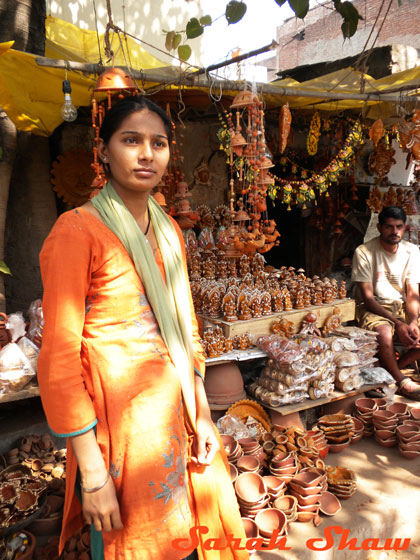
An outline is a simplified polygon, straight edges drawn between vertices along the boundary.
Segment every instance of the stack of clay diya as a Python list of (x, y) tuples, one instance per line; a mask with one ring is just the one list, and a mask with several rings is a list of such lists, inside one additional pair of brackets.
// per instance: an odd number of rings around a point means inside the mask
[(350, 498), (356, 491), (356, 474), (351, 470), (340, 466), (334, 467), (327, 465), (325, 470), (327, 475), (328, 487), (329, 492), (333, 493), (337, 497), (343, 499)]
[(238, 459), (236, 465), (239, 473), (244, 472), (261, 472), (263, 467), (265, 464), (266, 455), (257, 438), (249, 437), (238, 440), (238, 443), (243, 451), (244, 455)]
[(403, 422), (400, 426), (397, 426), (396, 431), (398, 439), (398, 447), (401, 455), (408, 459), (414, 459), (420, 456), (420, 426), (418, 422), (414, 420), (408, 420)]
[(228, 460), (231, 465), (235, 466), (239, 458), (243, 456), (243, 451), (241, 447), (234, 437), (230, 435), (221, 435), (221, 440), (225, 450)]
[(308, 444), (313, 442), (313, 446), (317, 448), (320, 458), (323, 459), (328, 455), (329, 448), (327, 439), (325, 436), (324, 431), (318, 428), (316, 428), (306, 433), (309, 439)]
[(238, 477), (234, 484), (236, 494), (241, 513), (242, 516), (254, 519), (258, 512), (264, 509), (269, 504), (270, 498), (263, 477), (257, 473), (251, 472), (243, 472)]
[(331, 415), (327, 415), (318, 419), (318, 427), (323, 431), (329, 446), (329, 451), (333, 453), (338, 453), (345, 449), (350, 444), (354, 426), (351, 415), (343, 414), (335, 414)]
[(288, 452), (280, 452), (273, 457), (270, 463), (269, 469), (271, 474), (281, 480), (286, 484), (290, 482), (293, 477), (298, 471), (298, 466), (296, 456)]
[(398, 423), (398, 419), (396, 414), (390, 410), (376, 410), (373, 414), (374, 437), (377, 442), (384, 447), (392, 447), (398, 444), (398, 439), (396, 430)]
[(373, 417), (373, 413), (379, 409), (378, 405), (374, 399), (366, 398), (360, 398), (355, 401), (355, 405), (356, 411), (354, 416), (362, 422), (364, 426), (364, 431), (363, 433), (364, 437), (370, 437), (374, 434)]
[(297, 520), (301, 522), (308, 522), (315, 519), (318, 514), (320, 505), (320, 497), (323, 487), (321, 484), (322, 480), (325, 475), (315, 469), (314, 471), (306, 470), (299, 473), (289, 482), (290, 494), (297, 498)]
[(278, 497), (273, 503), (273, 507), (281, 511), (285, 514), (289, 524), (297, 520), (297, 508), (298, 502), (296, 497), (290, 494), (285, 495)]
[(258, 528), (260, 537), (262, 538), (262, 544), (266, 546), (272, 543), (272, 536), (274, 531), (277, 531), (278, 539), (275, 540), (277, 541), (288, 533), (288, 521), (284, 512), (275, 508), (267, 508), (257, 513), (255, 517), (255, 522)]
[(364, 434), (364, 426), (363, 422), (359, 419), (354, 417), (352, 417), (353, 427), (351, 439), (352, 444), (356, 443), (362, 439)]

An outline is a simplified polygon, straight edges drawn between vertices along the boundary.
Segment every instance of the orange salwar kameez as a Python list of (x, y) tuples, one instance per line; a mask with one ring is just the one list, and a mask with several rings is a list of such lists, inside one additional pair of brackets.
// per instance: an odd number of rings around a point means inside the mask
[[(57, 434), (69, 437), (96, 427), (97, 440), (116, 487), (124, 530), (103, 533), (105, 560), (177, 560), (188, 555), (171, 547), (172, 539), (189, 537), (189, 530), (194, 524), (194, 505), (189, 494), (188, 473), (186, 469), (187, 435), (184, 424), (180, 383), (146, 296), (142, 283), (126, 250), (117, 237), (99, 220), (82, 207), (63, 214), (58, 220), (45, 243), (40, 256), (44, 293), (43, 306), (45, 322), (38, 372), (42, 400), (50, 427)], [(68, 446), (66, 497), (61, 544), (83, 525), (81, 506), (74, 492), (77, 465), (70, 444)], [(191, 297), (190, 308), (184, 311), (192, 316), (194, 339), (194, 367), (199, 374), (204, 374), (204, 358), (201, 347)], [(155, 258), (164, 276), (163, 262), (158, 248)], [(182, 242), (182, 233), (176, 229)]]

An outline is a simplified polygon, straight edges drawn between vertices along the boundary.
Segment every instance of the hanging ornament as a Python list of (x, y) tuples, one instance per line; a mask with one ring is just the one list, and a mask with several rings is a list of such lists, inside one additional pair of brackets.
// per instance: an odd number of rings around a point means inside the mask
[(375, 147), (376, 147), (383, 136), (385, 131), (383, 123), (381, 119), (377, 119), (372, 125), (370, 129), (369, 130), (369, 137), (372, 141)]
[(308, 154), (312, 156), (316, 154), (318, 150), (318, 143), (320, 135), (321, 121), (319, 113), (315, 112), (310, 123), (310, 127), (307, 138), (307, 150)]
[(279, 153), (282, 154), (286, 148), (287, 142), (291, 127), (292, 117), (289, 107), (288, 103), (282, 106), (279, 116)]

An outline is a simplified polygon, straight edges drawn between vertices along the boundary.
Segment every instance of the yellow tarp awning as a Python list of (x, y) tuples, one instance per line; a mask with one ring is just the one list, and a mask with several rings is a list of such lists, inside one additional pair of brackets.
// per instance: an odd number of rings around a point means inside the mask
[[(37, 56), (12, 49), (13, 41), (0, 44), (0, 105), (19, 130), (27, 131), (46, 136), (50, 135), (62, 121), (60, 110), (63, 103), (62, 82), (65, 77), (65, 70), (40, 66), (35, 62)], [(73, 25), (53, 17), (48, 17), (46, 21), (46, 57), (72, 61), (98, 63), (99, 59), (97, 36), (95, 32), (80, 29)], [(80, 73), (69, 71), (68, 75), (72, 88), (72, 101), (76, 107), (90, 105), (92, 89), (96, 82), (97, 76), (86, 76)], [(165, 64), (153, 56), (131, 39), (128, 38), (131, 66), (136, 69), (151, 69), (164, 67)], [(112, 40), (112, 47), (115, 52), (114, 64), (118, 66), (126, 66), (123, 53), (120, 47), (118, 37), (114, 36)], [(100, 36), (100, 43), (103, 50), (103, 36)]]
[[(62, 83), (66, 73), (63, 69), (54, 69), (36, 64), (36, 56), (11, 49), (13, 42), (0, 44), (0, 105), (19, 129), (46, 136), (50, 135), (62, 121), (60, 111), (63, 102)], [(344, 69), (301, 83), (289, 78), (278, 80), (269, 85), (278, 87), (278, 93), (263, 94), (268, 106), (279, 106), (288, 101), (291, 108), (314, 108), (327, 111), (341, 111), (347, 109), (363, 109), (367, 104), (369, 112), (364, 111), (365, 116), (373, 118), (388, 116), (394, 109), (393, 104), (379, 101), (346, 100), (331, 100), (315, 97), (305, 97), (301, 95), (289, 96), (282, 88), (292, 87), (303, 94), (307, 91), (318, 92), (361, 93), (361, 82), (365, 93), (377, 93), (409, 86), (416, 87), (420, 84), (420, 66), (377, 80), (350, 68)], [(99, 63), (98, 39), (95, 32), (80, 29), (73, 25), (56, 18), (48, 17), (46, 21), (46, 57), (86, 63)], [(175, 68), (166, 66), (132, 39), (128, 38), (129, 62), (124, 55), (118, 38), (115, 34), (112, 38), (112, 48), (115, 52), (114, 65), (121, 66), (129, 65), (136, 70), (148, 70), (151, 74), (157, 69), (159, 74), (174, 78)], [(90, 105), (92, 90), (97, 78), (96, 76), (87, 76), (79, 72), (68, 71), (68, 78), (71, 82), (73, 103), (77, 107)], [(243, 88), (243, 83), (238, 83), (237, 91), (224, 91), (224, 95), (234, 95)], [(204, 92), (209, 91), (204, 87), (186, 88)], [(103, 61), (103, 36), (99, 37), (101, 49)], [(153, 86), (149, 82), (146, 87)]]

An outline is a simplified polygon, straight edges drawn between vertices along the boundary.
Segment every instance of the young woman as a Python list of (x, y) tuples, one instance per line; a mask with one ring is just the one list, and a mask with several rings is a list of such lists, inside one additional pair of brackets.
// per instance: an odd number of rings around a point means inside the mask
[(198, 541), (199, 558), (248, 558), (247, 551), (234, 551), (229, 544), (216, 556), (214, 551), (205, 551), (201, 538), (221, 538), (230, 533), (245, 539), (238, 508), (212, 423), (203, 385), (204, 362), (189, 288), (182, 234), (175, 222), (166, 215), (150, 195), (165, 171), (169, 158), (171, 124), (164, 111), (146, 98), (128, 97), (117, 103), (106, 115), (100, 131), (101, 140), (98, 151), (110, 179), (99, 194), (83, 206), (61, 215), (43, 246), (40, 257), (44, 291), (43, 304), (45, 323), (38, 373), (41, 394), (49, 425), (55, 434), (68, 438), (66, 497), (61, 545), (84, 523), (92, 524), (92, 558), (111, 560), (177, 560), (190, 554), (173, 546), (174, 539), (189, 539), (190, 529), (198, 524), (209, 529)]

